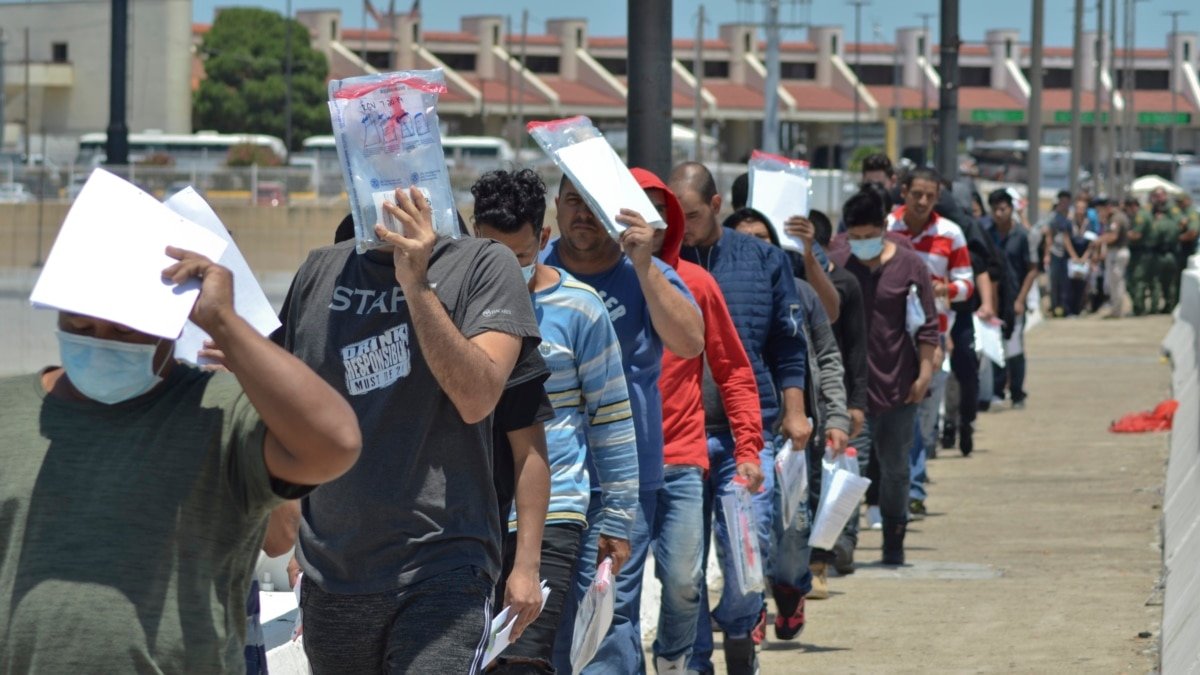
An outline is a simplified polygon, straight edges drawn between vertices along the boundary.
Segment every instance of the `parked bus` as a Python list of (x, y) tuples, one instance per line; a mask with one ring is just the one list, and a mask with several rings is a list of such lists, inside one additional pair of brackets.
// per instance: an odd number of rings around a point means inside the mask
[[(224, 166), (231, 148), (241, 145), (253, 145), (272, 153), (282, 165), (287, 155), (286, 148), (282, 140), (273, 136), (257, 134), (223, 134), (207, 131), (187, 135), (150, 132), (129, 134), (129, 163), (142, 163), (155, 156), (170, 157), (173, 167), (181, 169), (212, 169)], [(85, 134), (81, 137), (76, 164), (92, 167), (105, 163), (107, 135), (103, 132)]]
[[(441, 140), (447, 165), (451, 168), (472, 168), (484, 171), (503, 168), (516, 160), (516, 155), (510, 145), (505, 139), (494, 137), (470, 136), (443, 136)], [(321, 135), (308, 138), (302, 144), (302, 155), (316, 159), (317, 166), (323, 171), (339, 168), (334, 135)]]

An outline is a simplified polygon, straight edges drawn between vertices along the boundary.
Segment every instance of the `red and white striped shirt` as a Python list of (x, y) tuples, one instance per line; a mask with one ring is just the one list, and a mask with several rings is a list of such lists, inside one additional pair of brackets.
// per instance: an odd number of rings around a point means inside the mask
[[(948, 284), (949, 301), (954, 302), (968, 299), (974, 293), (974, 274), (964, 234), (959, 225), (947, 218), (941, 217), (935, 212), (931, 215), (930, 221), (920, 233), (913, 236), (904, 220), (905, 206), (900, 206), (889, 216), (888, 231), (908, 236), (914, 249), (926, 263), (934, 281)], [(949, 329), (949, 308), (939, 301), (939, 331), (944, 335)]]

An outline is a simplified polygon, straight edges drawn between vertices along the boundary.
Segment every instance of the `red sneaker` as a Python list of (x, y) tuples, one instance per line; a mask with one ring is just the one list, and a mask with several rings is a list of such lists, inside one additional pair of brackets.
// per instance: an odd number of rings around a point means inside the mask
[(775, 619), (775, 635), (778, 640), (792, 640), (799, 636), (805, 626), (805, 598), (801, 596), (794, 612), (790, 615), (778, 614)]
[(764, 602), (759, 618), (751, 632), (751, 636), (755, 645), (761, 645), (765, 639), (767, 620), (767, 608)]

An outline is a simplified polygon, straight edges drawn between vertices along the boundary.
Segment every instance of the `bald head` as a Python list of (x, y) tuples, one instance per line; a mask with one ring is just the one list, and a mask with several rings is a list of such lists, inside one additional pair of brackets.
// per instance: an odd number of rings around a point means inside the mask
[(696, 162), (685, 162), (674, 169), (669, 178), (669, 186), (678, 198), (683, 209), (685, 218), (684, 246), (711, 246), (721, 237), (721, 230), (716, 217), (721, 208), (721, 198), (717, 191), (713, 176), (704, 165)]
[(690, 161), (681, 164), (674, 168), (669, 179), (669, 184), (672, 191), (677, 195), (687, 191), (695, 191), (703, 201), (709, 202), (718, 194), (715, 181), (711, 173), (702, 163)]

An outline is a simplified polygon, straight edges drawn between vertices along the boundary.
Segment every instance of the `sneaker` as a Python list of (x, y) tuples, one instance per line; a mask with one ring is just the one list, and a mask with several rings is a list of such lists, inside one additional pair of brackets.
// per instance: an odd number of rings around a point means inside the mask
[(670, 661), (660, 656), (655, 656), (655, 666), (656, 672), (660, 675), (672, 674), (673, 675), (684, 675), (687, 671), (687, 655), (684, 655)]
[(969, 423), (965, 423), (961, 426), (960, 433), (960, 450), (964, 458), (970, 456), (974, 449), (973, 436), (973, 424)]
[(1025, 401), (1021, 400), (1022, 401), (1014, 401), (1012, 404), (1012, 410), (1024, 410), (1026, 406)]
[(927, 511), (923, 500), (919, 499), (910, 499), (909, 504), (909, 510), (910, 520), (922, 520), (927, 516)]
[(811, 562), (809, 566), (812, 576), (812, 588), (806, 595), (807, 598), (817, 600), (827, 599), (829, 595), (827, 580), (827, 571), (825, 562)]
[(943, 425), (941, 441), (943, 449), (953, 449), (956, 444), (956, 425), (951, 422), (944, 422)]
[(805, 626), (805, 599), (801, 597), (795, 611), (789, 616), (777, 615), (775, 619), (775, 635), (778, 640), (792, 640), (801, 634)]
[(882, 518), (879, 506), (875, 505), (870, 505), (867, 509), (866, 516), (868, 528), (872, 530), (882, 530)]
[(766, 635), (767, 618), (768, 616), (765, 601), (760, 611), (760, 615), (758, 620), (751, 631), (751, 636), (754, 645), (760, 645), (764, 642)]
[(833, 547), (834, 559), (834, 568), (841, 577), (855, 573), (854, 554), (855, 547), (853, 543), (846, 535), (841, 535)]

